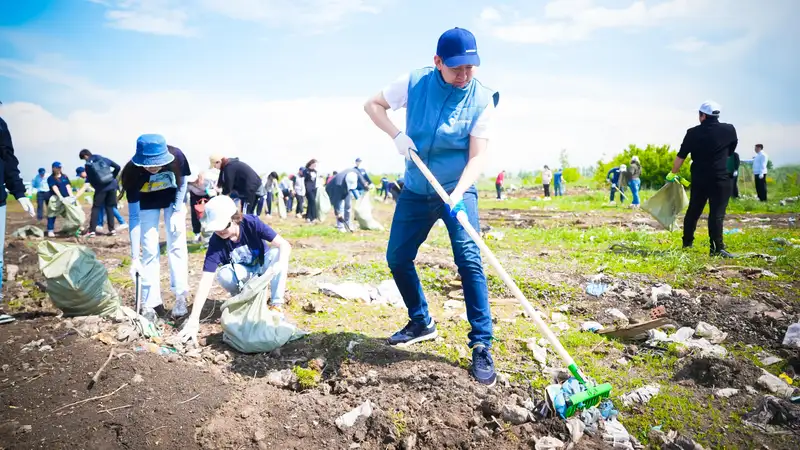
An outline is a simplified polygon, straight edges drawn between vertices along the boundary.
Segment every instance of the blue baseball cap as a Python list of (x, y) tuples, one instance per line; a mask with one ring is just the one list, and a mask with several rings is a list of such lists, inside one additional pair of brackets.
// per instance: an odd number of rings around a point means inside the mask
[(43, 174), (47, 172), (46, 171), (45, 168), (39, 168), (38, 171), (39, 174)]
[(52, 168), (61, 168), (62, 166), (62, 164), (60, 162), (56, 161), (52, 163)]
[(439, 37), (437, 48), (437, 55), (442, 59), (444, 64), (448, 67), (456, 67), (464, 65), (480, 66), (480, 59), (478, 55), (476, 40), (473, 34), (469, 31), (465, 29), (456, 27), (445, 32)]

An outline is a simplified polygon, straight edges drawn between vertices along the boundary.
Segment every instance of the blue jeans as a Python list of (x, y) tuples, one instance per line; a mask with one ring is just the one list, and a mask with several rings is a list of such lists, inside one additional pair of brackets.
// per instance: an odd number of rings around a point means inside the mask
[[(105, 208), (100, 208), (99, 210), (97, 226), (102, 227), (104, 223), (105, 215)], [(113, 211), (115, 218), (119, 224), (124, 224), (126, 223), (123, 218), (117, 207), (113, 207)], [(89, 230), (92, 231), (94, 230)]]
[(555, 183), (554, 188), (555, 193), (553, 194), (556, 196), (563, 196), (562, 184), (560, 183)]
[(46, 191), (41, 193), (41, 191), (36, 193), (37, 203), (37, 220), (42, 220), (44, 216), (45, 207), (48, 200), (48, 196)]
[[(395, 281), (407, 307), (410, 320), (415, 323), (427, 325), (430, 320), (428, 307), (414, 263), (419, 248), (438, 219), (443, 219), (449, 233), (455, 261), (462, 281), (468, 319), (472, 328), (468, 335), (469, 345), (482, 344), (487, 347), (491, 347), (492, 331), (492, 320), (489, 306), (487, 280), (484, 273), (479, 249), (456, 219), (451, 217), (438, 196), (427, 196), (416, 194), (404, 188), (399, 195), (393, 219), (387, 251), (387, 262)], [(477, 192), (472, 188), (464, 194), (464, 202), (471, 225), (479, 231), (477, 200)]]
[(237, 295), (240, 291), (240, 282), (242, 286), (252, 279), (264, 274), (270, 267), (275, 266), (275, 275), (270, 284), (271, 297), (270, 298), (271, 304), (275, 306), (283, 305), (287, 279), (288, 275), (285, 270), (277, 266), (280, 258), (280, 252), (278, 248), (268, 248), (263, 266), (245, 266), (241, 264), (228, 264), (221, 267), (217, 270), (216, 279), (220, 286), (224, 289), (231, 295)]
[(628, 185), (630, 189), (632, 198), (632, 205), (636, 205), (640, 204), (639, 193), (641, 183), (640, 179), (635, 179), (630, 181), (629, 181)]

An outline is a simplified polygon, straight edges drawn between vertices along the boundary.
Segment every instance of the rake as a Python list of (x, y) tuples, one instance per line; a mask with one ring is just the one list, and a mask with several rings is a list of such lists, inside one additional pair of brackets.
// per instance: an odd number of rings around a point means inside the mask
[[(579, 383), (587, 389), (583, 391), (572, 395), (567, 399), (565, 417), (570, 417), (580, 410), (598, 405), (603, 399), (608, 398), (612, 389), (611, 385), (607, 383), (593, 386), (588, 384), (574, 360), (565, 349), (558, 339), (531, 304), (485, 243), (478, 232), (470, 225), (466, 212), (460, 211), (456, 217), (459, 222), (468, 234), (486, 256), (492, 266), (506, 285), (511, 291), (524, 309), (528, 316), (532, 318), (539, 330), (551, 344), (570, 372)], [(444, 202), (452, 207), (456, 206), (450, 197), (419, 157), (414, 150), (409, 149), (409, 156)]]

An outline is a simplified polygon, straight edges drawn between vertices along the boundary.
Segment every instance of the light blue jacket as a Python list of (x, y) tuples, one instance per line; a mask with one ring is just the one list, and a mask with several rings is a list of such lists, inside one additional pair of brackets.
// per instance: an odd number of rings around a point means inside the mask
[[(437, 68), (427, 67), (413, 71), (410, 75), (406, 116), (406, 133), (415, 143), (420, 157), (447, 192), (451, 192), (456, 186), (468, 162), (470, 133), (479, 116), (492, 101), (496, 107), (499, 100), (499, 93), (483, 85), (474, 78), (464, 88), (458, 88), (446, 83)], [(435, 192), (413, 161), (409, 160), (406, 162), (405, 179), (405, 188), (418, 195), (435, 195)]]

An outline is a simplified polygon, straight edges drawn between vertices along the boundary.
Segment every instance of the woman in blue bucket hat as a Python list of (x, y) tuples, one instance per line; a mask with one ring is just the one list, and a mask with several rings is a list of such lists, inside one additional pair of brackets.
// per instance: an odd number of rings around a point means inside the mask
[(168, 262), (170, 274), (171, 286), (176, 296), (175, 304), (172, 310), (172, 317), (180, 317), (187, 314), (188, 278), (188, 254), (186, 236), (186, 206), (184, 201), (187, 190), (187, 178), (191, 173), (188, 162), (180, 149), (167, 145), (165, 138), (157, 134), (144, 134), (138, 138), (135, 154), (122, 171), (120, 197), (126, 194), (129, 206), (129, 232), (132, 258), (131, 275), (135, 279), (137, 274), (141, 277), (142, 315), (152, 321), (166, 316), (160, 289), (160, 270), (159, 221), (163, 210), (166, 229)]

